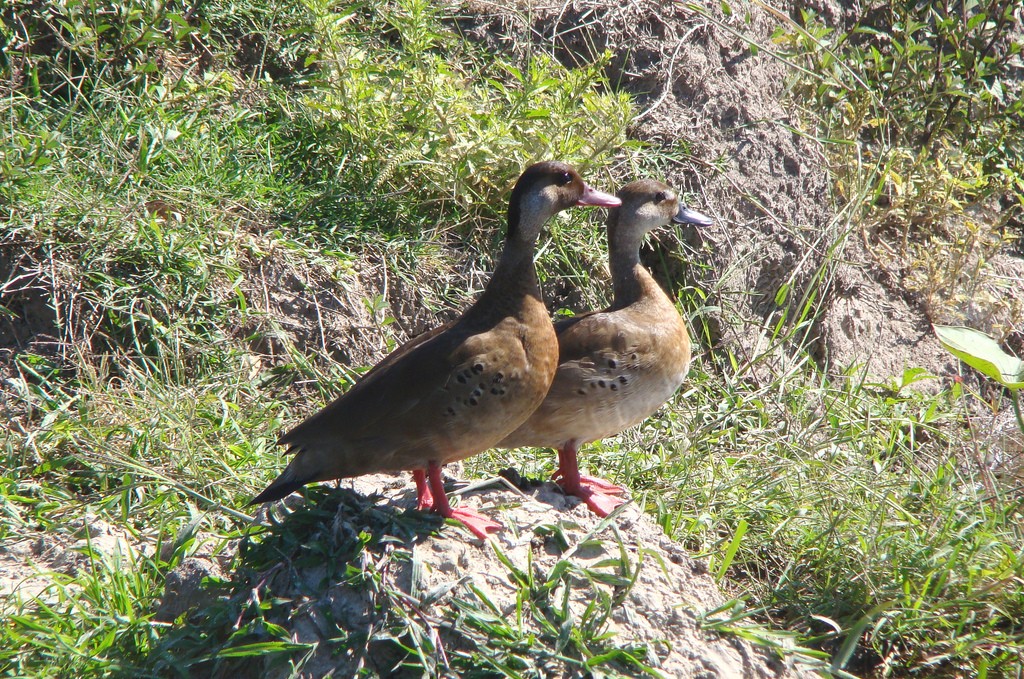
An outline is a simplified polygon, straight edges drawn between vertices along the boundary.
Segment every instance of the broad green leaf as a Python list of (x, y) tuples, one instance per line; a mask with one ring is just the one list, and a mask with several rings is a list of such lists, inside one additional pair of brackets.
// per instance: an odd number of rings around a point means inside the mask
[(1024, 389), (1024, 362), (1002, 350), (998, 344), (988, 335), (967, 327), (934, 325), (933, 328), (940, 342), (946, 349), (966, 363), (1010, 389)]

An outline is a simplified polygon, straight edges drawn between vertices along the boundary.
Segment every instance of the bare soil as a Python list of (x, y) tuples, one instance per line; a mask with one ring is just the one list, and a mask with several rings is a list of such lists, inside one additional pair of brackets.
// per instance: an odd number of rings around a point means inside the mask
[[(8, 536), (0, 547), (0, 599), (11, 598), (25, 602), (38, 598), (52, 604), (59, 600), (59, 588), (54, 588), (53, 572), (75, 577), (92, 566), (92, 559), (108, 557), (133, 559), (137, 554), (146, 552), (151, 546), (138, 544), (126, 530), (93, 517), (71, 521), (63, 530), (50, 531), (44, 534), (32, 533), (24, 537)], [(46, 593), (52, 587), (54, 591)]]
[(368, 365), (387, 352), (387, 341), (392, 336), (382, 325), (383, 318), (375, 318), (367, 303), (380, 289), (384, 264), (379, 261), (363, 261), (353, 265), (349, 273), (341, 279), (334, 279), (325, 266), (312, 266), (283, 250), (272, 250), (262, 260), (251, 262), (243, 273), (243, 290), (250, 305), (247, 323), (241, 329), (242, 336), (253, 337), (251, 350), (273, 362), (289, 359), (289, 351), (296, 351), (303, 355), (318, 354), (352, 367)]

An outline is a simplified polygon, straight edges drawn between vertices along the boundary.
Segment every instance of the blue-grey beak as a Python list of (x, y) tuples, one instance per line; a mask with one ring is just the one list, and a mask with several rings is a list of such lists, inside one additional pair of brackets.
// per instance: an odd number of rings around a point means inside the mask
[(682, 224), (691, 224), (699, 226), (709, 226), (713, 224), (713, 220), (699, 212), (688, 208), (681, 202), (678, 212), (673, 218), (674, 222)]

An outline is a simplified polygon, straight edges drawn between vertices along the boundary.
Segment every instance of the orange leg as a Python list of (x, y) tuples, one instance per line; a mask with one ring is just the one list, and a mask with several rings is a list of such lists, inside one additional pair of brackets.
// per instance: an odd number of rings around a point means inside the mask
[(581, 498), (597, 515), (604, 517), (617, 507), (626, 501), (619, 497), (625, 493), (624, 489), (609, 482), (598, 478), (581, 475), (579, 471), (577, 454), (578, 442), (569, 440), (558, 452), (559, 458), (559, 467), (553, 477), (566, 494)]

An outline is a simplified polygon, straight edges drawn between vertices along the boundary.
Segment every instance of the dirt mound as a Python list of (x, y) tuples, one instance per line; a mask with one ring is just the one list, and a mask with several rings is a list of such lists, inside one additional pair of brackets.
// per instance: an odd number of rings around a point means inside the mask
[(862, 364), (867, 373), (882, 378), (900, 378), (907, 368), (922, 367), (934, 375), (949, 376), (957, 373), (957, 360), (942, 348), (932, 330), (931, 323), (920, 304), (909, 299), (894, 276), (874, 266), (869, 256), (858, 242), (852, 241), (846, 249), (847, 259), (834, 270), (830, 293), (817, 327), (821, 339), (815, 348), (816, 359), (829, 361), (837, 367)]
[[(714, 226), (682, 235), (700, 251), (688, 257), (707, 267), (680, 262), (680, 244), (667, 242), (647, 261), (676, 261), (665, 277), (669, 286), (695, 285), (711, 294), (707, 306), (720, 309), (705, 317), (710, 336), (745, 359), (764, 351), (765, 336), (783, 313), (793, 320), (810, 294), (815, 293), (819, 319), (809, 331), (810, 349), (817, 360), (838, 369), (863, 361), (877, 377), (900, 376), (906, 367), (920, 367), (937, 374), (950, 373), (955, 364), (932, 336), (924, 305), (871, 263), (835, 219), (823, 151), (782, 104), (788, 67), (764, 50), (755, 50), (740, 35), (768, 47), (781, 18), (759, 6), (745, 3), (728, 16), (714, 8), (712, 22), (678, 5), (635, 3), (616, 5), (599, 0), (575, 0), (563, 3), (530, 2), (510, 11), (492, 2), (469, 2), (472, 15), (461, 24), (466, 35), (503, 50), (550, 49), (568, 67), (589, 62), (610, 49), (609, 82), (634, 96), (641, 112), (632, 133), (657, 148), (666, 181), (694, 194), (693, 206), (716, 217)], [(823, 1), (812, 8), (836, 22), (848, 21), (851, 14), (835, 3)]]
[[(271, 364), (291, 360), (290, 352), (355, 368), (372, 365), (390, 352), (394, 346), (453, 318), (461, 307), (468, 306), (465, 289), (477, 284), (482, 272), (455, 268), (449, 261), (426, 250), (414, 264), (401, 259), (410, 255), (365, 247), (357, 258), (340, 261), (323, 256), (301, 257), (280, 246), (269, 245), (260, 259), (248, 260), (242, 268), (241, 289), (247, 300), (245, 319), (238, 332), (249, 340), (251, 350)], [(458, 300), (447, 299), (453, 290)]]
[[(795, 667), (739, 635), (714, 633), (704, 616), (726, 602), (703, 561), (693, 560), (638, 508), (630, 504), (608, 520), (600, 520), (575, 498), (567, 498), (551, 483), (535, 484), (524, 493), (508, 484), (463, 493), (461, 502), (500, 520), (507, 527), (485, 544), (457, 526), (440, 526), (436, 518), (411, 510), (415, 503), (408, 476), (375, 475), (357, 479), (352, 485), (370, 496), (343, 489), (312, 489), (316, 504), (280, 517), (275, 512), (258, 548), (243, 549), (243, 560), (259, 566), (259, 553), (272, 558), (249, 578), (257, 586), (233, 589), (276, 605), (265, 619), (286, 629), (294, 642), (312, 645), (292, 658), (304, 658), (300, 676), (353, 676), (361, 670), (384, 676), (419, 676), (420, 670), (402, 672), (400, 664), (408, 659), (390, 639), (423, 649), (429, 671), (439, 674), (505, 661), (513, 668), (520, 652), (542, 676), (567, 676), (580, 669), (581, 645), (592, 658), (604, 653), (615, 659), (594, 668), (628, 676), (647, 676), (641, 664), (666, 677), (786, 677), (811, 675), (805, 666)], [(184, 603), (204, 601), (202, 575), (212, 572), (209, 564), (187, 561), (171, 576), (161, 610), (180, 614)], [(262, 667), (262, 676), (287, 676), (291, 669)]]

